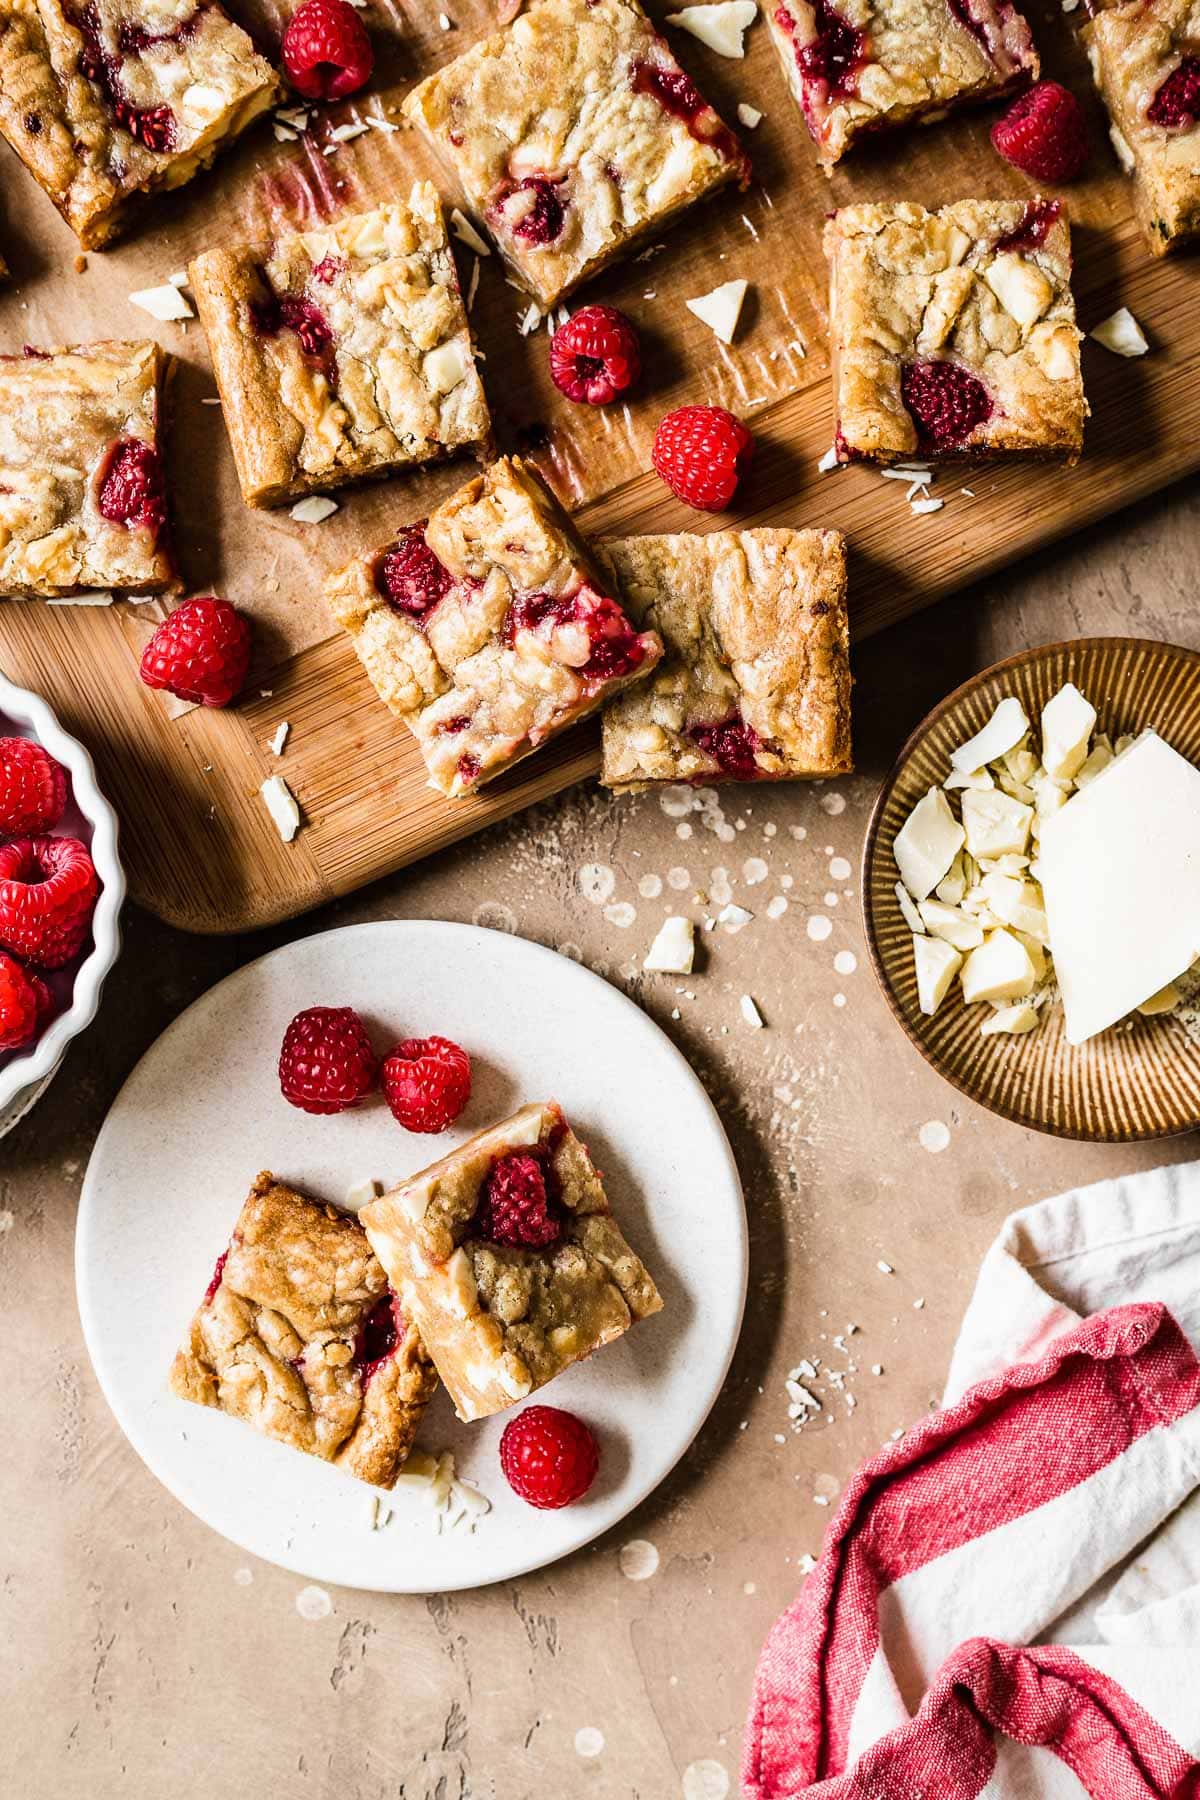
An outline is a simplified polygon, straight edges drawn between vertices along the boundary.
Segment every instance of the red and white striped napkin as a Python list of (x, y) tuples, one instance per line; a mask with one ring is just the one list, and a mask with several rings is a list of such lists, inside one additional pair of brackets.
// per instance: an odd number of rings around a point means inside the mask
[(862, 1469), (846, 1489), (816, 1569), (768, 1639), (760, 1661), (743, 1763), (744, 1794), (759, 1800), (1021, 1800), (1200, 1800), (1200, 1256), (1200, 1162), (1071, 1192), (1012, 1215), (985, 1258), (952, 1361), (944, 1405)]

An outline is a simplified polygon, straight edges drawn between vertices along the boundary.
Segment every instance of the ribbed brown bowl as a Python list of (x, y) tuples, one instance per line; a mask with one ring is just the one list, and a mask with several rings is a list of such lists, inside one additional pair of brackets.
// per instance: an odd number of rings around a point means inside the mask
[(865, 842), (862, 881), (866, 934), (874, 968), (890, 1006), (913, 1043), (940, 1074), (973, 1100), (1017, 1123), (1068, 1138), (1117, 1142), (1177, 1134), (1200, 1127), (1200, 1049), (1177, 1019), (1134, 1017), (1078, 1047), (1066, 1042), (1061, 1005), (1051, 1007), (1035, 1032), (1023, 1037), (980, 1036), (981, 1011), (962, 1006), (957, 982), (933, 1019), (919, 1010), (911, 937), (893, 890), (899, 877), (891, 849), (896, 835), (917, 800), (949, 772), (951, 752), (983, 726), (1002, 697), (1016, 695), (1035, 724), (1043, 704), (1069, 680), (1098, 708), (1098, 728), (1114, 738), (1152, 727), (1184, 756), (1200, 766), (1200, 654), (1183, 648), (1129, 638), (1095, 638), (1038, 647), (999, 663), (957, 689), (929, 714), (904, 746), (878, 797)]

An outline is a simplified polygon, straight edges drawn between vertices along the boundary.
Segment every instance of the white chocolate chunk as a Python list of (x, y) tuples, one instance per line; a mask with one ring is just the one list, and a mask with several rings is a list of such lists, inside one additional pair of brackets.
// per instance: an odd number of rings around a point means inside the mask
[(423, 373), (431, 391), (440, 396), (449, 393), (462, 381), (469, 368), (469, 356), (462, 342), (457, 339), (450, 339), (427, 353), (422, 364)]
[(320, 523), (338, 510), (337, 503), (327, 496), (309, 495), (295, 503), (290, 510), (290, 516), (299, 523)]
[(753, 1029), (762, 1029), (765, 1023), (757, 1005), (752, 996), (744, 993), (740, 998), (740, 1011), (745, 1022)]
[(456, 206), (450, 213), (450, 222), (452, 231), (463, 243), (479, 257), (488, 257), (491, 253), (490, 247), (470, 221)]
[(300, 826), (300, 810), (295, 798), (283, 777), (277, 775), (268, 778), (261, 784), (260, 794), (283, 842), (288, 843), (293, 840)]
[(902, 882), (897, 882), (894, 889), (902, 915), (911, 932), (915, 935), (924, 935), (926, 928), (918, 908)]
[(692, 973), (694, 957), (694, 926), (692, 920), (683, 916), (673, 915), (666, 919), (656, 936), (643, 962), (645, 971), (684, 974)]
[(757, 16), (757, 0), (712, 0), (712, 3), (689, 6), (666, 17), (666, 24), (679, 26), (720, 55), (737, 59), (744, 58), (744, 34)]
[(942, 784), (946, 791), (961, 791), (971, 789), (986, 790), (995, 786), (994, 778), (987, 767), (968, 773), (953, 768)]
[(954, 907), (938, 901), (926, 899), (919, 904), (919, 912), (927, 931), (933, 936), (949, 943), (957, 950), (965, 952), (980, 946), (984, 939), (984, 931), (977, 922)]
[(913, 935), (913, 950), (919, 1002), (922, 1013), (931, 1017), (937, 1012), (963, 962), (962, 955), (943, 939)]
[(459, 1318), (466, 1319), (476, 1310), (478, 1303), (478, 1291), (471, 1263), (464, 1249), (458, 1247), (449, 1258), (441, 1274), (440, 1297), (446, 1309)]
[(1004, 756), (1019, 745), (1029, 729), (1029, 721), (1019, 700), (1010, 696), (1000, 701), (987, 724), (972, 738), (951, 754), (952, 768), (965, 774), (972, 774)]
[(190, 319), (195, 316), (193, 307), (179, 288), (169, 281), (158, 286), (129, 293), (130, 303), (162, 323)]
[(1015, 935), (1002, 928), (990, 932), (980, 947), (970, 953), (963, 966), (961, 974), (963, 997), (968, 1004), (990, 1000), (1006, 1001), (1025, 998), (1032, 992), (1037, 980), (1037, 971), (1028, 951)]
[(1042, 945), (1049, 944), (1049, 931), (1040, 892), (1036, 884), (1000, 873), (987, 873), (981, 884), (988, 908), (994, 916)]
[(1019, 1002), (993, 1011), (981, 1024), (981, 1035), (986, 1036), (1001, 1034), (1024, 1035), (1036, 1028), (1039, 1017), (1038, 1008), (1027, 1002)]
[(756, 129), (763, 117), (762, 111), (742, 101), (737, 107), (737, 116), (740, 123), (747, 129)]
[(1092, 330), (1091, 337), (1112, 353), (1129, 358), (1141, 356), (1148, 352), (1149, 344), (1138, 322), (1128, 308), (1121, 307)]
[(686, 301), (687, 309), (711, 328), (718, 339), (727, 345), (733, 342), (748, 283), (745, 279), (734, 279), (695, 299)]
[(997, 857), (1006, 853), (1024, 853), (1027, 847), (1034, 808), (996, 789), (990, 792), (966, 791), (962, 801), (963, 824), (967, 849), (973, 857)]
[(965, 838), (964, 828), (954, 816), (944, 794), (938, 788), (931, 788), (914, 808), (895, 838), (893, 851), (902, 881), (917, 901), (925, 899), (948, 871)]
[(936, 898), (951, 906), (959, 906), (962, 902), (966, 891), (967, 881), (962, 852), (956, 856), (947, 874), (934, 890)]
[(1007, 252), (996, 257), (984, 273), (984, 279), (1004, 309), (1018, 324), (1027, 329), (1039, 320), (1053, 299), (1053, 285), (1034, 262), (1015, 253)]
[(1041, 714), (1042, 748), (1042, 761), (1046, 771), (1054, 780), (1071, 779), (1087, 758), (1090, 739), (1097, 720), (1096, 710), (1072, 683), (1067, 683), (1048, 701)]

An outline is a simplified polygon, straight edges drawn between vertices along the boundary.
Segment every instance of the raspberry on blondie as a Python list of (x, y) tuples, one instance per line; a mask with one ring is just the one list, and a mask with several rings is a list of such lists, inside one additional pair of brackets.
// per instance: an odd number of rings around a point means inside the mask
[(765, 14), (787, 79), (827, 174), (860, 135), (909, 123), (930, 124), (960, 105), (999, 99), (1038, 76), (1039, 60), (1027, 22), (1008, 0), (835, 0), (767, 0)]
[(760, 529), (718, 531), (708, 535), (648, 536), (613, 541), (602, 545), (632, 619), (661, 633), (666, 653), (651, 677), (615, 700), (604, 712), (602, 783), (623, 791), (661, 782), (722, 782), (830, 776), (850, 772), (850, 685), (844, 539), (836, 531)]
[(229, 1413), (273, 1438), (318, 1457), (375, 1486), (391, 1488), (402, 1468), (437, 1380), (416, 1330), (407, 1321), (357, 1219), (300, 1195), (264, 1171), (256, 1179), (170, 1371), (170, 1387), (179, 1397)]
[(126, 228), (132, 203), (147, 192), (180, 187), (275, 101), (281, 89), (274, 71), (215, 0), (0, 0), (0, 129), (86, 248), (101, 247)]
[(831, 338), (838, 460), (869, 459), (885, 463), (917, 454), (928, 458), (1015, 453), (1078, 460), (1088, 409), (1083, 389), (1071, 278), (1069, 227), (1058, 200), (1030, 201), (962, 201), (933, 212), (911, 202), (854, 205), (836, 212), (825, 227), (825, 251), (831, 266)]
[(505, 1409), (663, 1306), (656, 1285), (611, 1216), (600, 1176), (555, 1102), (529, 1105), (365, 1207), (360, 1216), (373, 1248), (418, 1326), (461, 1419), (474, 1420)]
[(448, 456), (463, 448), (484, 451), (490, 436), (490, 420), (437, 193), (428, 182), (418, 182), (407, 198), (271, 244), (216, 249), (200, 256), (189, 267), (197, 308), (206, 332), (244, 497), (251, 506), (269, 506), (336, 485)]
[(432, 785), (452, 799), (469, 793), (651, 671), (663, 652), (655, 631), (637, 632), (601, 578), (565, 512), (529, 466), (514, 457), (498, 461), (446, 500), (428, 519), (406, 526), (392, 543), (353, 562), (332, 579), (327, 595), (333, 615), (347, 631), (380, 697), (414, 731), (429, 769)]
[(514, 273), (546, 310), (616, 257), (694, 202), (732, 180), (748, 180), (748, 162), (735, 138), (701, 96), (635, 0), (538, 0), (511, 25), (494, 33), (419, 85), (405, 100), (404, 112), (423, 132), (460, 192), (464, 204), (489, 230)]
[(116, 588), (140, 595), (162, 592), (174, 579), (167, 543), (166, 502), (160, 443), (160, 419), (167, 358), (154, 342), (102, 342), (50, 352), (27, 346), (24, 355), (0, 357), (0, 595), (59, 597), (92, 590)]
[(1136, 210), (1152, 252), (1160, 257), (1200, 233), (1200, 9), (1195, 0), (1134, 0), (1097, 12), (1082, 31), (1095, 79), (1110, 112), (1113, 143), (1124, 166), (1134, 177)]

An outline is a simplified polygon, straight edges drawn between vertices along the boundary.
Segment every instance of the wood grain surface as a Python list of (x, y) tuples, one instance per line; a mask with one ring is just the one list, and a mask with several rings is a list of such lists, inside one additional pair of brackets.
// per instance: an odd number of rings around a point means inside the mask
[[(771, 111), (752, 141), (758, 183), (751, 197), (720, 199), (674, 232), (654, 262), (607, 273), (588, 294), (634, 307), (662, 292), (671, 304), (655, 331), (674, 333), (672, 369), (636, 404), (618, 456), (599, 461), (596, 417), (552, 398), (544, 373), (545, 336), (515, 337), (513, 296), (495, 271), (479, 329), (503, 448), (530, 444), (531, 404), (546, 420), (541, 465), (566, 498), (592, 494), (577, 514), (584, 529), (597, 534), (709, 528), (716, 523), (826, 525), (850, 536), (852, 633), (859, 639), (1200, 467), (1200, 266), (1185, 258), (1153, 263), (1128, 212), (1128, 190), (1107, 150), (1099, 107), (1090, 99), (1096, 144), (1090, 176), (1067, 196), (1075, 228), (1078, 312), (1086, 329), (1124, 303), (1150, 335), (1152, 354), (1133, 362), (1085, 345), (1085, 381), (1093, 409), (1083, 461), (1073, 470), (1030, 464), (943, 471), (934, 490), (947, 501), (936, 515), (912, 516), (900, 485), (864, 468), (817, 473), (832, 432), (819, 223), (831, 205), (884, 192), (932, 201), (962, 194), (1029, 193), (1028, 185), (989, 151), (986, 114), (901, 138), (889, 158), (874, 150), (828, 182), (819, 174), (760, 27), (752, 31), (746, 65), (723, 62), (673, 32), (673, 46), (728, 115), (745, 95)], [(272, 663), (268, 649), (244, 703), (224, 713), (172, 713), (136, 680), (137, 612), (10, 603), (0, 607), (0, 664), (12, 680), (36, 688), (94, 752), (104, 786), (119, 810), (131, 893), (166, 921), (197, 932), (226, 932), (278, 922), (371, 881), (595, 772), (598, 760), (594, 725), (550, 747), (473, 800), (449, 804), (429, 791), (412, 740), (376, 699), (345, 640), (332, 634)], [(241, 512), (216, 411), (191, 406), (206, 421), (200, 454), (214, 478), (176, 484), (190, 591), (222, 589), (261, 620), (260, 645), (278, 642), (279, 597), (267, 597), (259, 561), (246, 562), (246, 532), (264, 567), (293, 552), (281, 601), (310, 623), (321, 574), (350, 546), (378, 540), (380, 509), (393, 526), (414, 515), (414, 492), (392, 482), (347, 499), (338, 518), (301, 542), (286, 517)], [(661, 412), (685, 399), (739, 399), (760, 446), (742, 506), (732, 520), (701, 517), (676, 503), (646, 466), (649, 436)], [(761, 345), (780, 329), (751, 305), (741, 341), (728, 354), (678, 304), (678, 264), (710, 285), (741, 272), (776, 282), (783, 318), (805, 321), (807, 357), (770, 365)], [(254, 180), (251, 146), (157, 222), (152, 259), (160, 277), (208, 239), (220, 181)], [(291, 846), (281, 844), (256, 790), (267, 774), (283, 773), (301, 803), (306, 824)], [(62, 234), (31, 268), (61, 330), (74, 302), (63, 299)], [(1068, 21), (1048, 15), (1034, 26), (1054, 72), (1082, 67)], [(225, 510), (232, 533), (208, 567), (191, 554), (208, 513)], [(377, 159), (391, 144), (419, 170), (418, 148), (372, 133), (345, 150)], [(186, 394), (198, 398), (203, 351), (196, 330), (187, 341)], [(469, 6), (451, 44), (423, 47), (414, 72), (464, 47)], [(21, 284), (0, 313), (9, 335), (22, 329)], [(145, 270), (146, 249), (103, 259), (110, 289), (124, 255)], [(292, 727), (282, 762), (267, 747), (282, 719)], [(596, 496), (596, 468), (623, 472)], [(126, 336), (145, 332), (145, 316), (130, 314)], [(80, 299), (79, 337), (92, 317)], [(743, 248), (731, 252), (731, 217)]]

